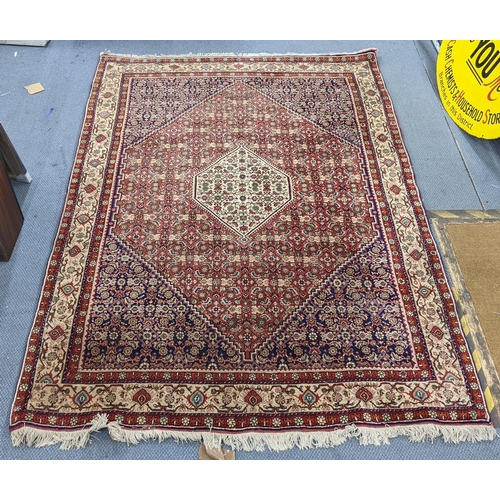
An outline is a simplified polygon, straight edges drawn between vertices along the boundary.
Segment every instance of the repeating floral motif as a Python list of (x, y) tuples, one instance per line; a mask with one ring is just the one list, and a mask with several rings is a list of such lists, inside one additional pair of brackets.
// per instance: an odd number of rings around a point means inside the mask
[(379, 425), (429, 422), (489, 424), (483, 397), (435, 245), (432, 240), (391, 103), (380, 74), (374, 50), (357, 54), (334, 56), (132, 58), (103, 55), (97, 69), (63, 215), (30, 338), (11, 418), (11, 429), (26, 425), (65, 430), (81, 428), (99, 412), (123, 426), (189, 431), (332, 430), (353, 423)]
[(130, 83), (129, 111), (124, 129), (124, 140), (129, 144), (137, 141), (154, 132), (187, 110), (223, 89), (232, 83), (230, 78), (188, 78), (184, 77), (154, 78), (146, 76), (133, 79)]
[(351, 98), (348, 84), (344, 78), (303, 78), (283, 79), (260, 77), (243, 80), (246, 84), (271, 98), (276, 102), (294, 111), (339, 137), (358, 145), (361, 143), (354, 114), (354, 104)]
[[(176, 121), (127, 150), (119, 186), (120, 196), (114, 208), (117, 215), (113, 233), (162, 274), (229, 340), (244, 353), (245, 361), (254, 357), (253, 351), (307, 298), (312, 288), (321, 286), (323, 276), (331, 274), (337, 264), (350, 257), (373, 236), (373, 229), (367, 221), (371, 205), (364, 184), (359, 150), (272, 102), (240, 81), (182, 116), (182, 127)], [(233, 186), (232, 159), (244, 152), (245, 171), (238, 176), (253, 175), (260, 183), (271, 175), (272, 181), (258, 186), (259, 194), (240, 202), (236, 209), (230, 202), (234, 189), (246, 194), (251, 177)], [(209, 175), (224, 203), (219, 207), (209, 206), (216, 198), (203, 200), (201, 191)], [(255, 225), (248, 233), (234, 222), (237, 217), (248, 217), (251, 213)], [(233, 211), (233, 227), (228, 226), (227, 210)], [(145, 214), (145, 207), (159, 215)], [(167, 213), (160, 213), (165, 206), (172, 207)], [(250, 172), (256, 167), (261, 173)]]

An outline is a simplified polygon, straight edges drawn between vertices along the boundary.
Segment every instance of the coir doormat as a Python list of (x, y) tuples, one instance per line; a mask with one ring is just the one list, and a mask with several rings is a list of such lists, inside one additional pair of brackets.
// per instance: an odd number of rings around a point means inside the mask
[(485, 222), (480, 221), (458, 224), (454, 224), (452, 219), (446, 227), (448, 233), (464, 279), (471, 296), (477, 314), (497, 371), (500, 367), (500, 217), (491, 223), (489, 219)]
[(457, 302), (459, 318), (463, 325), (479, 379), (485, 395), (486, 404), (494, 425), (498, 427), (500, 420), (499, 406), (500, 400), (500, 380), (498, 374), (500, 363), (500, 289), (497, 285), (500, 281), (500, 210), (491, 210), (485, 211), (468, 210), (464, 211), (443, 211), (429, 212), (430, 221), (446, 266), (454, 296)]
[(400, 434), (418, 440), (440, 436), (449, 441), (493, 439), (495, 435), (447, 281), (421, 203), (389, 95), (380, 74), (375, 49), (353, 54), (314, 56), (254, 56), (142, 57), (102, 54), (94, 80), (64, 210), (47, 272), (12, 410), (11, 429), (13, 444), (84, 446), (93, 430), (107, 428), (112, 438), (131, 443), (150, 438), (200, 439), (209, 449), (225, 445), (246, 450), (337, 445), (351, 437), (376, 445)]

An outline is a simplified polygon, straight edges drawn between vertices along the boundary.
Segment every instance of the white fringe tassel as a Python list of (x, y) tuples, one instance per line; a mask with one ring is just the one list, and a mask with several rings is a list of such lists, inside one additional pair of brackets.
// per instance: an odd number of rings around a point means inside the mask
[(432, 441), (441, 436), (446, 443), (475, 442), (495, 439), (498, 435), (494, 428), (485, 426), (451, 426), (428, 424), (402, 426), (368, 427), (351, 425), (339, 430), (324, 432), (304, 432), (260, 433), (252, 432), (237, 434), (226, 434), (214, 432), (184, 432), (153, 429), (133, 430), (123, 428), (116, 422), (108, 422), (107, 416), (101, 414), (96, 417), (89, 428), (77, 431), (50, 431), (24, 427), (11, 432), (13, 446), (25, 445), (39, 447), (60, 443), (63, 450), (85, 447), (89, 440), (91, 433), (107, 427), (111, 439), (129, 444), (137, 444), (141, 441), (154, 439), (160, 441), (171, 438), (177, 442), (195, 441), (202, 442), (207, 448), (220, 449), (225, 445), (235, 450), (254, 451), (263, 451), (267, 448), (273, 451), (284, 451), (295, 447), (302, 449), (339, 446), (349, 438), (357, 438), (361, 445), (390, 445), (390, 439), (399, 436), (407, 436), (411, 442)]
[(103, 414), (99, 414), (94, 419), (89, 427), (76, 431), (52, 431), (33, 428), (24, 426), (11, 432), (11, 438), (14, 446), (19, 446), (24, 445), (38, 447), (57, 444), (61, 444), (60, 449), (67, 450), (74, 448), (84, 448), (89, 441), (90, 435), (95, 431), (105, 428), (109, 425), (107, 416)]

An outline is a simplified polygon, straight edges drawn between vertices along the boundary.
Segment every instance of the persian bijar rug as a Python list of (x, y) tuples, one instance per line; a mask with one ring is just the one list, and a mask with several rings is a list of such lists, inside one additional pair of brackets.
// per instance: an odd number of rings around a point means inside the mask
[(225, 445), (245, 450), (336, 445), (351, 437), (376, 445), (400, 434), (418, 440), (440, 436), (449, 441), (493, 439), (495, 433), (416, 186), (391, 102), (378, 67), (376, 49), (353, 54), (314, 56), (251, 56), (142, 57), (102, 54), (94, 80), (65, 205), (29, 341), (11, 417), (13, 444), (85, 446), (92, 431), (107, 428), (112, 438), (131, 443), (150, 438), (200, 439), (209, 449)]

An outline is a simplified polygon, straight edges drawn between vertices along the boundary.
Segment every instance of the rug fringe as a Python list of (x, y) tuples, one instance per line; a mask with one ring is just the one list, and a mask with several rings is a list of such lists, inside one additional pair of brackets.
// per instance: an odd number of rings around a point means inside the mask
[(294, 448), (304, 449), (330, 447), (341, 445), (348, 439), (356, 436), (357, 431), (356, 426), (352, 425), (342, 429), (330, 432), (308, 432), (304, 433), (298, 432), (272, 433), (250, 433), (229, 435), (225, 434), (209, 433), (203, 435), (203, 442), (207, 448), (220, 448), (224, 445), (228, 446), (235, 450), (252, 451), (264, 451), (267, 447), (269, 450), (278, 452)]
[(262, 433), (252, 432), (237, 434), (228, 434), (213, 432), (205, 433), (162, 430), (157, 429), (135, 430), (122, 428), (117, 422), (112, 422), (107, 425), (112, 439), (130, 444), (136, 444), (143, 440), (156, 439), (160, 442), (171, 437), (177, 442), (182, 441), (201, 441), (207, 448), (220, 449), (225, 445), (235, 450), (252, 451), (263, 451), (267, 448), (273, 451), (283, 451), (294, 448), (303, 449), (333, 447), (343, 444), (347, 439), (357, 438), (361, 445), (389, 445), (391, 437), (406, 436), (412, 442), (433, 440), (440, 437), (447, 443), (474, 442), (492, 440), (499, 436), (493, 427), (485, 426), (443, 426), (431, 424), (424, 424), (411, 426), (385, 427), (368, 427), (351, 425), (339, 430), (324, 432), (302, 432)]
[(27, 426), (16, 429), (11, 432), (11, 438), (13, 445), (17, 447), (23, 445), (38, 447), (37, 448), (50, 445), (61, 444), (60, 449), (65, 450), (76, 448), (83, 448), (88, 444), (91, 433), (105, 428), (109, 425), (107, 416), (103, 414), (99, 414), (94, 418), (89, 427), (76, 431), (60, 431), (40, 429)]
[(289, 56), (309, 57), (312, 56), (333, 56), (354, 55), (358, 55), (369, 52), (378, 52), (378, 48), (372, 47), (353, 52), (347, 52), (309, 53), (297, 53), (293, 52), (281, 53), (237, 53), (233, 52), (217, 53), (197, 53), (175, 54), (148, 54), (140, 55), (128, 54), (114, 53), (108, 50), (100, 52), (100, 56), (107, 55), (119, 57), (134, 58), (140, 59), (143, 58), (168, 58), (207, 57), (266, 57)]
[(387, 427), (381, 429), (369, 427), (359, 427), (357, 437), (361, 445), (373, 445), (390, 444), (389, 439), (400, 436), (406, 436), (412, 442), (434, 441), (434, 439), (441, 437), (446, 443), (475, 442), (490, 440), (495, 439), (498, 435), (497, 431), (492, 427), (464, 426), (443, 426), (431, 424), (420, 424), (422, 425), (409, 426)]
[(110, 422), (107, 427), (111, 438), (116, 441), (124, 442), (129, 445), (131, 444), (135, 445), (142, 441), (155, 440), (161, 442), (167, 439), (173, 439), (177, 442), (196, 441), (200, 442), (203, 438), (204, 433), (194, 432), (188, 432), (164, 430), (152, 429), (135, 430), (129, 429), (125, 429), (116, 422)]
[(476, 442), (495, 439), (498, 435), (496, 430), (492, 427), (458, 426), (448, 427), (433, 425), (425, 425), (377, 428), (365, 427), (358, 427), (353, 425), (340, 430), (328, 432), (286, 433), (281, 434), (253, 433), (241, 435), (228, 435), (204, 434), (203, 443), (208, 447), (220, 447), (224, 444), (237, 450), (252, 451), (264, 451), (266, 446), (273, 451), (284, 451), (295, 447), (302, 449), (332, 447), (340, 445), (350, 438), (357, 438), (361, 445), (389, 445), (392, 437), (407, 436), (411, 442), (424, 441), (429, 441), (441, 436), (445, 442), (459, 443), (467, 441)]
[(220, 449), (225, 445), (235, 450), (252, 451), (263, 451), (267, 448), (272, 451), (283, 451), (295, 448), (304, 449), (334, 447), (342, 444), (348, 439), (357, 438), (361, 445), (389, 445), (391, 437), (406, 436), (410, 442), (432, 441), (440, 437), (447, 443), (491, 441), (499, 436), (495, 428), (487, 426), (443, 426), (431, 424), (424, 424), (411, 426), (383, 427), (370, 427), (351, 425), (339, 430), (324, 432), (284, 432), (280, 433), (252, 432), (237, 434), (228, 434), (213, 432), (189, 432), (155, 429), (128, 429), (121, 426), (116, 422), (109, 422), (106, 415), (100, 414), (94, 419), (89, 427), (78, 431), (52, 431), (24, 426), (11, 432), (11, 438), (14, 446), (24, 445), (38, 447), (59, 444), (61, 449), (83, 448), (88, 444), (92, 432), (107, 428), (110, 436), (113, 440), (135, 445), (142, 441), (155, 440), (161, 442), (167, 439), (173, 439), (177, 442), (197, 441), (203, 443), (207, 448)]

